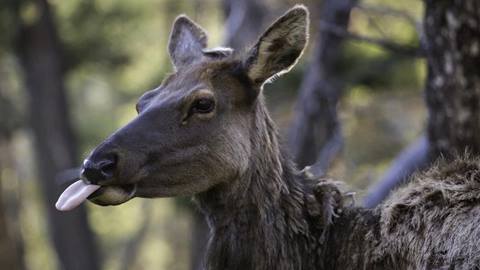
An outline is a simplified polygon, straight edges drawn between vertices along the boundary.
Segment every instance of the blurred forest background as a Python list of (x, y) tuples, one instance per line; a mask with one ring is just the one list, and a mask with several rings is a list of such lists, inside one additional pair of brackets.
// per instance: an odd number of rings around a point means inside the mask
[[(265, 88), (268, 104), (285, 140), (300, 167), (314, 163), (313, 171), (318, 174), (326, 173), (347, 182), (357, 193), (357, 203), (372, 206), (379, 202), (385, 193), (405, 175), (394, 166), (400, 163), (406, 174), (421, 166), (426, 155), (425, 128), (427, 121), (427, 108), (423, 98), (428, 65), (421, 49), (423, 30), (424, 2), (417, 0), (326, 0), (320, 1), (258, 0), (70, 0), (1, 0), (0, 8), (0, 269), (102, 269), (106, 270), (139, 269), (196, 269), (203, 252), (207, 229), (188, 198), (147, 200), (135, 199), (119, 207), (100, 207), (89, 204), (68, 214), (56, 211), (53, 205), (59, 193), (77, 174), (80, 161), (107, 136), (135, 116), (135, 102), (142, 93), (157, 86), (165, 74), (172, 70), (166, 47), (172, 22), (178, 14), (185, 13), (205, 28), (209, 34), (209, 46), (227, 45), (236, 48), (252, 45), (259, 33), (277, 16), (296, 3), (303, 3), (310, 8), (312, 17), (310, 45), (296, 68)], [(377, 197), (367, 197), (369, 188)]]

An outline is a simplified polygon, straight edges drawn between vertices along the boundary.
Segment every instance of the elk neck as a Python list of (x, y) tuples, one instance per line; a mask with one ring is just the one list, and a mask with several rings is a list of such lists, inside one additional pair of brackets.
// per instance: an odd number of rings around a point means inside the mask
[(320, 254), (320, 242), (324, 236), (325, 230), (318, 228), (317, 216), (324, 216), (313, 195), (311, 180), (307, 180), (295, 170), (293, 165), (286, 155), (280, 151), (277, 130), (267, 111), (262, 99), (259, 99), (251, 129), (255, 132), (251, 136), (251, 154), (250, 164), (245, 174), (225, 184), (199, 195), (195, 198), (206, 217), (212, 232), (207, 257), (207, 269), (313, 269), (320, 264), (318, 256), (304, 256), (304, 254)]

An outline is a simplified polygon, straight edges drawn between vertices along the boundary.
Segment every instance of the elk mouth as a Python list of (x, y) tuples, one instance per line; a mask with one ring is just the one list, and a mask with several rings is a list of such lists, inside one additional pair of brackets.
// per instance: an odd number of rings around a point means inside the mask
[(104, 185), (102, 186), (90, 184), (81, 179), (68, 186), (60, 196), (55, 205), (58, 210), (63, 211), (69, 211), (74, 209), (88, 199), (89, 200), (94, 203), (102, 206), (123, 204), (135, 196), (136, 188), (136, 184), (114, 185)]
[(87, 197), (88, 200), (98, 205), (104, 206), (113, 205), (118, 205), (126, 202), (134, 197), (136, 189), (136, 184), (126, 184), (124, 185), (114, 185), (102, 186)]

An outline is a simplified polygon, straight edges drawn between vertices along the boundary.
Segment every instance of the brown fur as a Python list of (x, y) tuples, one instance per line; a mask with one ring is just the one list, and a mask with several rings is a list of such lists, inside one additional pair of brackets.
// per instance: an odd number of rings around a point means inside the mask
[(332, 224), (326, 256), (328, 269), (480, 269), (480, 229), (478, 225), (480, 221), (480, 161), (467, 156), (450, 162), (440, 161), (426, 172), (416, 175), (409, 185), (398, 190), (383, 204), (372, 210), (356, 208), (346, 209)]
[[(261, 86), (270, 78), (291, 68), (301, 54), (307, 38), (308, 14), (304, 7), (296, 7), (274, 23), (245, 56), (233, 56), (228, 53), (205, 50), (206, 36), (201, 29), (185, 17), (176, 20), (169, 49), (177, 70), (158, 88), (143, 95), (137, 104), (138, 116), (95, 149), (89, 158), (89, 164), (101, 164), (106, 160), (113, 162), (108, 177), (87, 180), (103, 186), (100, 190), (129, 189), (137, 197), (155, 197), (192, 195), (209, 222), (212, 232), (205, 268), (213, 270), (232, 270), (391, 269), (478, 269), (480, 257), (480, 191), (479, 160), (464, 158), (449, 163), (441, 162), (427, 172), (419, 175), (406, 187), (399, 190), (384, 204), (372, 210), (347, 206), (347, 196), (342, 192), (339, 183), (326, 179), (313, 179), (307, 171), (297, 172), (286, 154), (281, 152), (276, 128), (267, 111)], [(200, 95), (215, 101), (216, 107), (207, 113), (191, 112)], [(113, 198), (100, 192), (90, 199), (103, 205), (123, 203), (132, 197), (126, 196)], [(293, 38), (301, 42), (297, 43), (288, 42)]]

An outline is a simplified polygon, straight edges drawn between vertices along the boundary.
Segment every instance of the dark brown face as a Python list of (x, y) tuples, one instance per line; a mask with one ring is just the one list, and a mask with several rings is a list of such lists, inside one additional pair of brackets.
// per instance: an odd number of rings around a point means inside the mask
[(179, 17), (174, 24), (169, 46), (169, 52), (176, 70), (174, 74), (165, 79), (161, 86), (144, 94), (137, 103), (138, 116), (99, 145), (84, 162), (82, 179), (86, 182), (103, 186), (90, 196), (90, 200), (101, 205), (121, 204), (133, 197), (159, 197), (197, 194), (205, 191), (221, 183), (228, 183), (237, 179), (248, 169), (250, 157), (252, 124), (255, 117), (256, 98), (260, 93), (263, 83), (275, 74), (289, 69), (301, 54), (306, 43), (307, 13), (304, 8), (294, 8), (273, 24), (244, 58), (236, 60), (226, 50), (206, 50), (206, 35), (202, 29), (185, 17)]
[(245, 90), (237, 78), (211, 69), (212, 64), (199, 66), (173, 75), (162, 86), (143, 95), (137, 103), (138, 116), (128, 124), (112, 135), (92, 153), (88, 160), (94, 164), (104, 163), (108, 165), (104, 174), (85, 168), (84, 175), (89, 181), (103, 185), (124, 185), (127, 189), (135, 187), (135, 195), (142, 197), (157, 197), (195, 194), (206, 190), (218, 183), (236, 178), (244, 172), (248, 164), (250, 144), (249, 137), (249, 112), (251, 105), (241, 92)]

